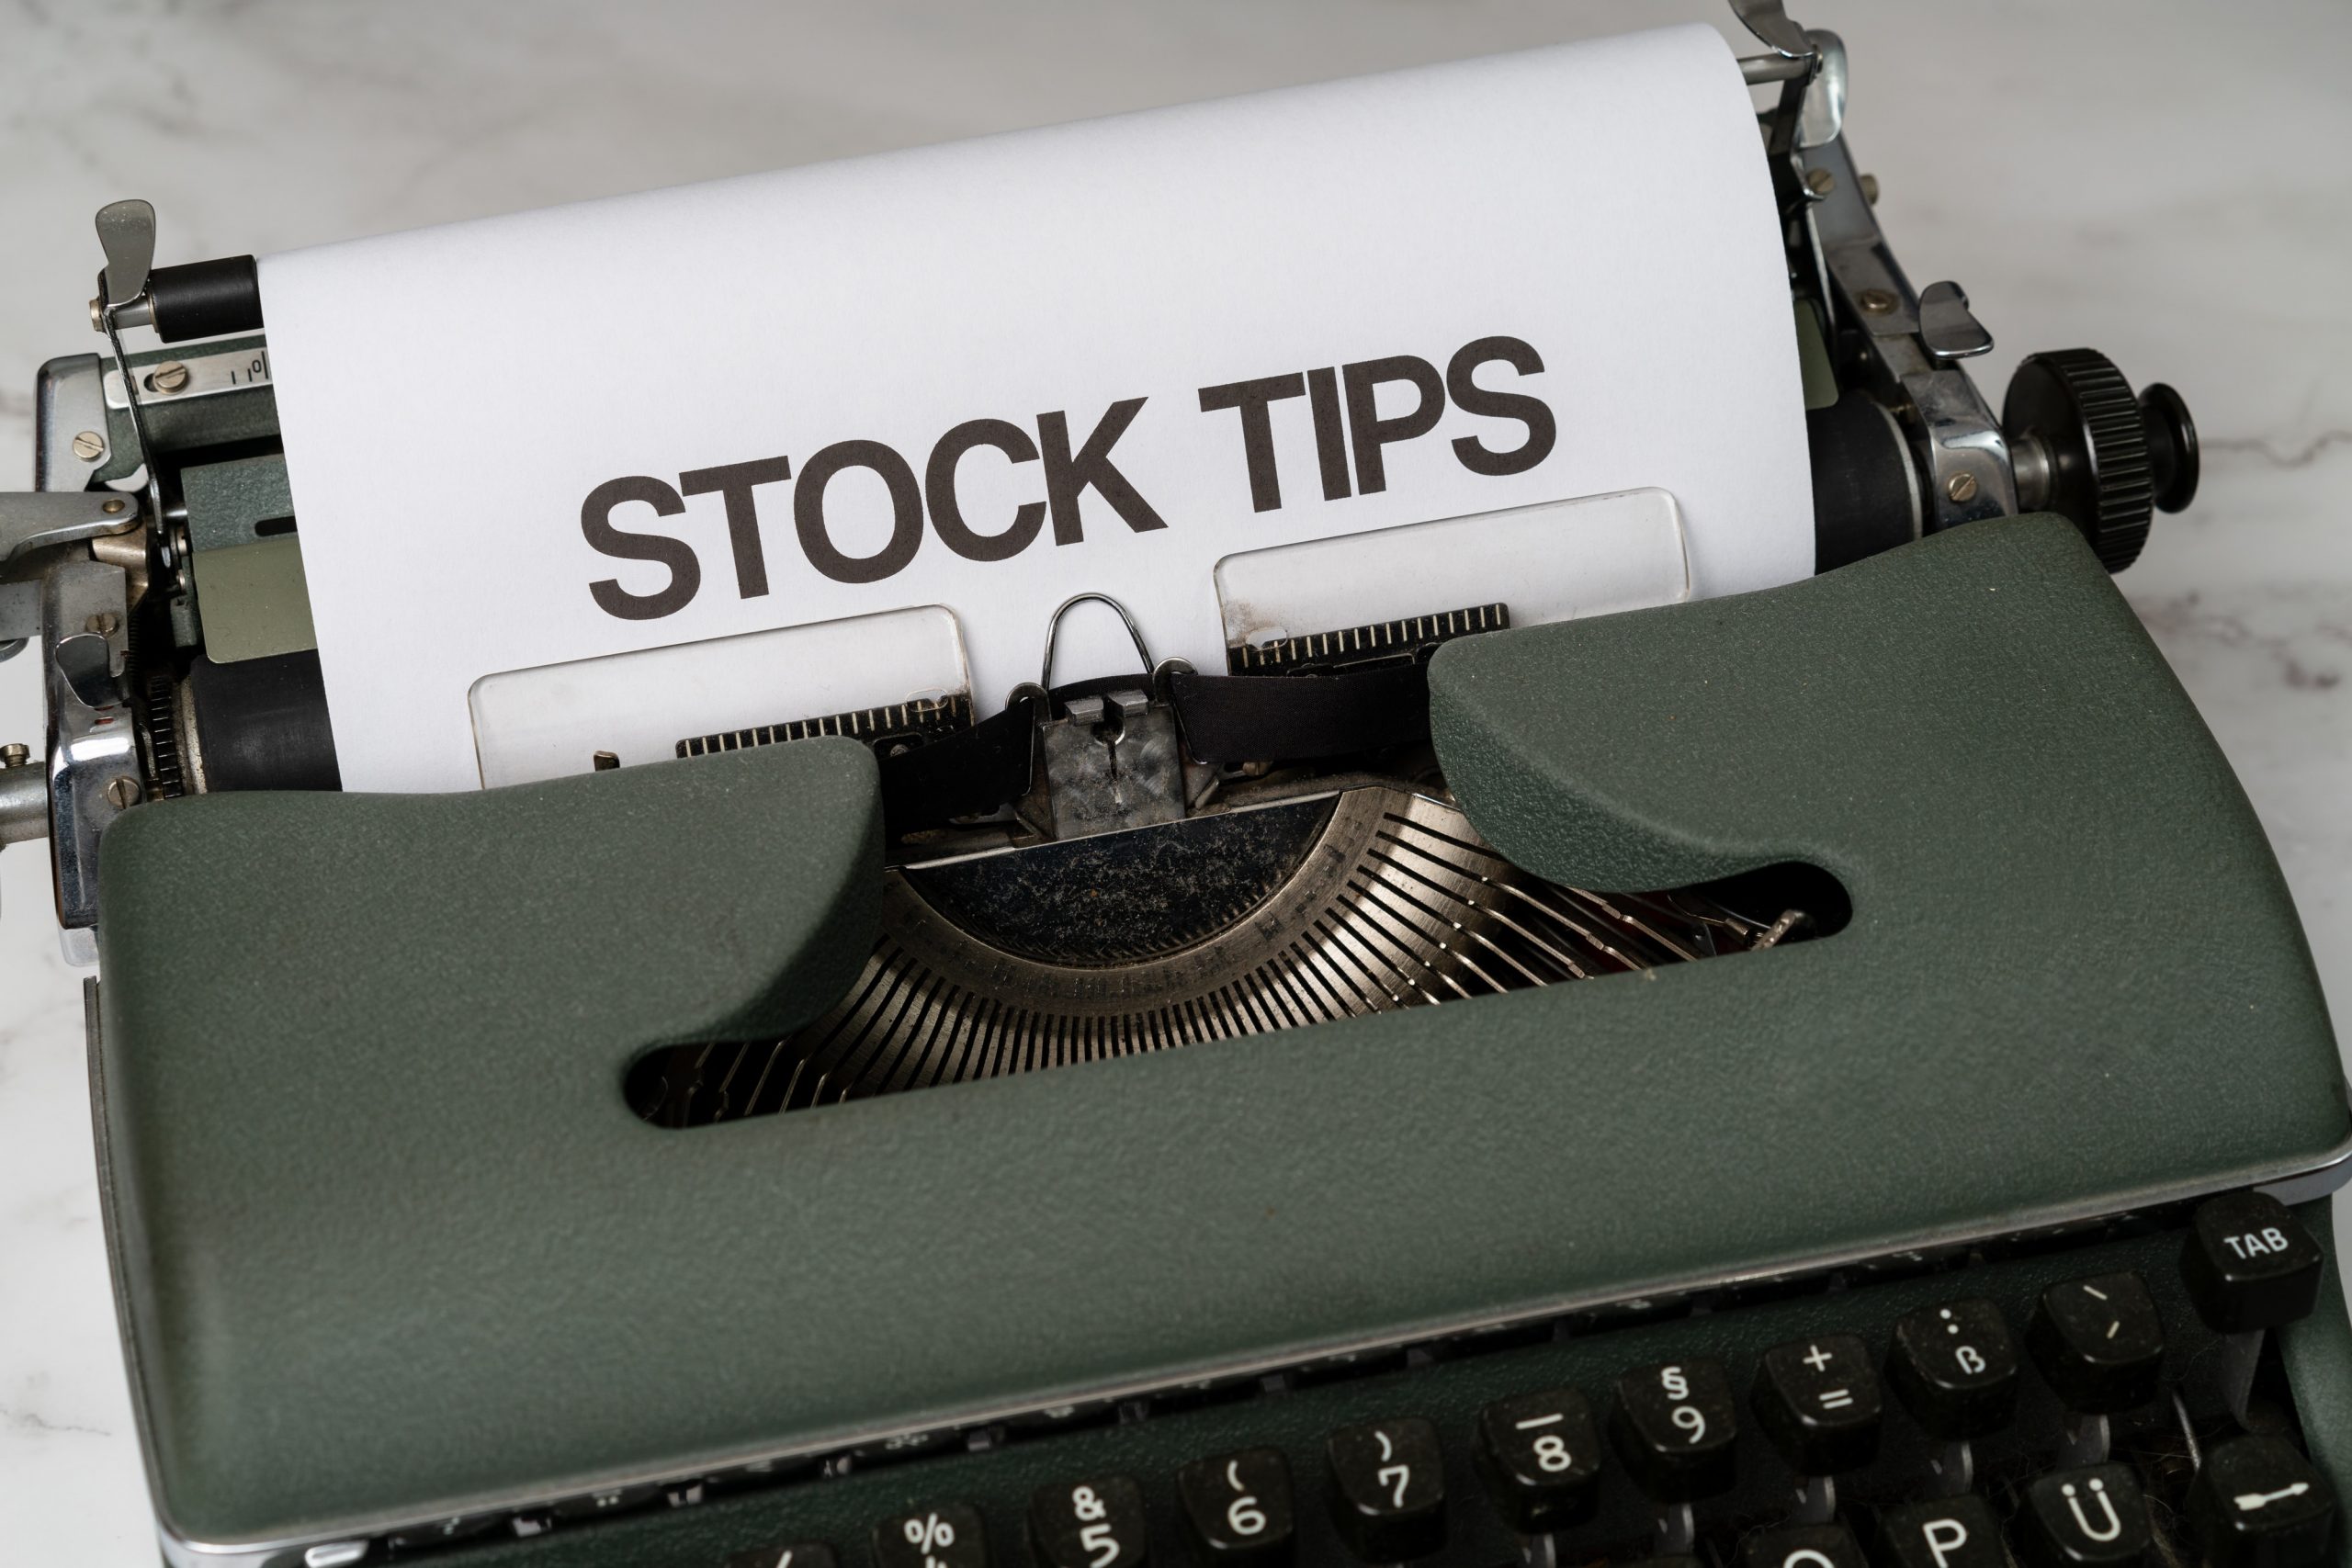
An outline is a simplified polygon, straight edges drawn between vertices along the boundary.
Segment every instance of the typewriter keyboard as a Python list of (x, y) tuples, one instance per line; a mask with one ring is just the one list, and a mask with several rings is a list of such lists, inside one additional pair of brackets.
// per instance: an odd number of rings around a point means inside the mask
[(2313, 1312), (2324, 1260), (2296, 1215), (2267, 1198), (2241, 1193), (2182, 1212), (1941, 1256), (1909, 1255), (1815, 1279), (1721, 1290), (1035, 1417), (814, 1460), (621, 1492), (386, 1540), (385, 1550), (483, 1563), (631, 1563), (724, 1568), (1282, 1568), (1420, 1562), (1496, 1568), (1642, 1563), (1674, 1568), (2297, 1568), (2337, 1562), (2340, 1503), (2310, 1453), (2274, 1331)]

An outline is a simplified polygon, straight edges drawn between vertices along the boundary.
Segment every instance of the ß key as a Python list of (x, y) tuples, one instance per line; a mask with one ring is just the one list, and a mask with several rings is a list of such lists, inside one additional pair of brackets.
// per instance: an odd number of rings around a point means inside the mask
[(2021, 1520), (2024, 1553), (2037, 1568), (2135, 1568), (2147, 1555), (2153, 1536), (2144, 1503), (2132, 1467), (2111, 1463), (2046, 1474), (2027, 1486)]
[(1751, 1401), (1766, 1435), (1800, 1475), (1832, 1475), (1869, 1464), (1878, 1447), (1883, 1402), (1878, 1377), (1862, 1340), (1853, 1335), (1831, 1335), (1777, 1346), (1764, 1356)]
[(2165, 1343), (2161, 1318), (2140, 1275), (2126, 1271), (2053, 1285), (2042, 1292), (2028, 1335), (2028, 1345), (2042, 1375), (2071, 1410), (2098, 1414), (2122, 1412), (2147, 1402), (2156, 1394)]
[(1341, 1427), (1329, 1436), (1326, 1448), (1333, 1486), (1331, 1501), (1333, 1521), (1355, 1555), (1370, 1563), (1392, 1563), (1429, 1555), (1442, 1546), (1445, 1533), (1443, 1457), (1434, 1427), (1425, 1419), (1409, 1418)]
[(1516, 1531), (1531, 1535), (1555, 1531), (1590, 1517), (1597, 1502), (1596, 1483), (1602, 1458), (1592, 1413), (1583, 1393), (1570, 1387), (1495, 1401), (1480, 1413), (1476, 1443), (1476, 1461), (1487, 1490)]
[(1695, 1501), (1727, 1490), (1733, 1483), (1736, 1425), (1736, 1404), (1727, 1374), (1720, 1362), (1705, 1357), (1629, 1371), (1616, 1382), (1617, 1404), (1611, 1426), (1616, 1447), (1639, 1487), (1656, 1502), (1668, 1503)]
[(2199, 1545), (2212, 1568), (2313, 1568), (2329, 1558), (2338, 1504), (2328, 1480), (2283, 1438), (2264, 1435), (2239, 1437), (2209, 1450), (2190, 1498), (2190, 1519)]
[(1288, 1462), (1277, 1449), (1258, 1448), (1188, 1463), (1178, 1472), (1178, 1491), (1191, 1535), (1203, 1556), (1213, 1563), (1257, 1564), (1286, 1561), (1294, 1549), (1296, 1526)]
[(1146, 1561), (1148, 1529), (1143, 1496), (1138, 1483), (1129, 1476), (1114, 1474), (1067, 1484), (1058, 1483), (1039, 1488), (1032, 1495), (1028, 1524), (1032, 1548), (1039, 1568), (1139, 1568)]
[(1930, 1435), (1948, 1442), (1984, 1437), (2007, 1425), (2014, 1413), (2018, 1384), (2019, 1353), (2004, 1316), (1995, 1303), (1980, 1298), (1966, 1298), (1910, 1313), (1895, 1324), (1888, 1363), (1888, 1379), (1910, 1413)]
[(2324, 1264), (2321, 1249), (2284, 1204), (2266, 1194), (2248, 1192), (2211, 1199), (2197, 1208), (2183, 1256), (2183, 1276), (2200, 1317), (2217, 1333), (2228, 1334), (2281, 1326), (2308, 1315), (2316, 1304)]

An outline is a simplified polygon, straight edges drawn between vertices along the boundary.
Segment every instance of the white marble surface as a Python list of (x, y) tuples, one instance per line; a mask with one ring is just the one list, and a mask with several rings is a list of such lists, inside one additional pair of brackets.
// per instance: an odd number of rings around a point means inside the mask
[[(394, 6), (0, 0), (0, 489), (28, 483), (31, 377), (42, 358), (92, 348), (82, 309), (96, 263), (89, 215), (109, 197), (145, 195), (163, 213), (163, 260), (254, 252), (521, 207), (1697, 17), (1719, 21), (1715, 3), (1179, 0), (1112, 6), (1066, 0), (812, 6), (425, 2)], [(2206, 433), (2206, 485), (2192, 514), (2166, 520), (2124, 584), (2234, 761), (2285, 863), (2332, 995), (2352, 997), (2352, 820), (2342, 807), (2352, 758), (2352, 509), (2342, 498), (2352, 471), (2352, 168), (2351, 9), (2323, 0), (2231, 9), (2135, 0), (1926, 7), (1849, 0), (1791, 0), (1799, 19), (1843, 33), (1854, 65), (1849, 139), (1883, 184), (1883, 220), (1915, 279), (1959, 278), (2001, 345), (1976, 367), (1996, 397), (2021, 352), (2085, 344), (2106, 350), (2132, 378), (2181, 387)], [(0, 854), (0, 1562), (108, 1567), (154, 1562), (103, 1262), (85, 1104), (77, 977), (58, 962), (40, 848)], [(0, 665), (0, 740), (40, 739), (30, 660)], [(2122, 909), (2086, 942), (2124, 942), (2138, 922), (2199, 919), (2196, 910)]]

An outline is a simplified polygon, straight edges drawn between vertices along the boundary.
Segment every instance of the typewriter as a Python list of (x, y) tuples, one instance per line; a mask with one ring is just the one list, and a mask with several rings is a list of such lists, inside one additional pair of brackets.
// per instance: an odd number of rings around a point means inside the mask
[(2198, 438), (2182, 399), (2079, 348), (2025, 359), (1996, 413), (1964, 365), (1992, 344), (1958, 286), (1907, 281), (1844, 137), (1845, 52), (1768, 0), (1740, 0), (1804, 356), (1819, 574), (1785, 589), (1516, 627), (1508, 596), (1235, 647), (1222, 672), (1139, 659), (1136, 675), (1056, 685), (1052, 663), (995, 718), (943, 702), (677, 737), (675, 760), (448, 796), (340, 794), (251, 258), (155, 267), (151, 209), (103, 210), (97, 353), (51, 360), (38, 378), (37, 491), (0, 498), (0, 649), (41, 661), (47, 750), (0, 753), (0, 840), (48, 840), (66, 951), (86, 963), (91, 1082), (119, 1323), (165, 1560), (179, 1568), (444, 1562), (489, 1568), (1086, 1568), (1658, 1563), (1689, 1568), (2280, 1568), (2351, 1562), (2352, 1344), (2327, 1205), (2352, 1168), (2352, 1112), (2312, 962), (2269, 847), (2216, 745), (2109, 579), (2197, 489)]

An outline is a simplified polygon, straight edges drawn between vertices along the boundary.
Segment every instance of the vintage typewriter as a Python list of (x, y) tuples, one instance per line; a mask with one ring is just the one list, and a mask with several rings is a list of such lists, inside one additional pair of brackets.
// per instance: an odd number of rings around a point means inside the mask
[(2339, 1503), (2352, 1481), (2352, 1347), (2326, 1201), (2352, 1168), (2352, 1116), (2313, 967), (2264, 834), (2211, 739), (2108, 578), (2197, 487), (2197, 436), (2180, 399), (2079, 349), (2027, 358), (1996, 415), (1963, 367), (1991, 344), (1957, 286), (1906, 281), (1842, 134), (1843, 49), (1744, 0), (1804, 361), (1820, 576), (1748, 596), (1512, 629), (1510, 597), (1234, 648), (1229, 666), (1054, 685), (1052, 665), (996, 719), (948, 702), (677, 737), (678, 761), (443, 797), (339, 794), (250, 258), (157, 268), (143, 203), (101, 213), (100, 354), (54, 359), (40, 374), (36, 492), (0, 497), (0, 645), (40, 659), (50, 712), (45, 760), (12, 746), (0, 771), (0, 839), (48, 838), (68, 953), (87, 960), (92, 1086), (120, 1322), (165, 1558), (181, 1568), (402, 1562), (854, 1568), (1660, 1562), (1684, 1568), (2287, 1568), (2347, 1561)]

